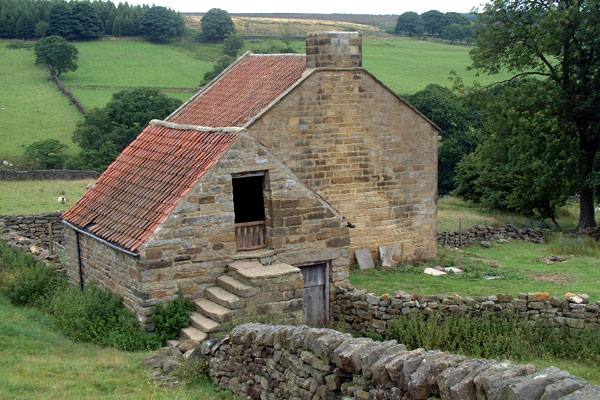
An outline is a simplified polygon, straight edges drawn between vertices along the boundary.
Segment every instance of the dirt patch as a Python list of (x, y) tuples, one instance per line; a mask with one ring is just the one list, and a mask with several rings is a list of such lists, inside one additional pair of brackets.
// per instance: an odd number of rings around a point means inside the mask
[(529, 274), (528, 276), (536, 280), (558, 284), (569, 284), (573, 283), (572, 277), (564, 274)]

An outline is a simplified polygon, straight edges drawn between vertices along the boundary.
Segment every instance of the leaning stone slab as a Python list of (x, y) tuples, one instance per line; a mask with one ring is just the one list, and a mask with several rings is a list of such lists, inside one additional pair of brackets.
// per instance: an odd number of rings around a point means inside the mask
[(359, 249), (355, 251), (355, 256), (359, 266), (360, 270), (374, 269), (374, 263), (369, 249)]
[(541, 400), (557, 400), (562, 398), (567, 395), (577, 391), (584, 388), (589, 385), (584, 379), (577, 377), (570, 376), (557, 382), (551, 384), (546, 387), (544, 393), (541, 398)]
[(493, 361), (481, 359), (469, 360), (453, 368), (449, 368), (442, 372), (438, 378), (437, 381), (441, 397), (451, 399), (451, 398), (467, 400), (476, 400), (476, 392), (475, 385), (473, 380), (476, 375), (493, 364)]
[(478, 399), (500, 399), (500, 393), (507, 380), (535, 373), (538, 370), (532, 365), (516, 365), (510, 361), (504, 361), (492, 365), (483, 371), (474, 378), (474, 382), (476, 387), (476, 394)]
[(397, 246), (380, 246), (379, 249), (381, 264), (384, 267), (395, 267), (399, 265), (401, 260), (400, 259), (399, 251)]

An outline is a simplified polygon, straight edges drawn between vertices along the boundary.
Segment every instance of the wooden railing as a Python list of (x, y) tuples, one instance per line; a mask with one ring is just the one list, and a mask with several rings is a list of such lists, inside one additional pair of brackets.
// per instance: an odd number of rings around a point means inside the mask
[(235, 224), (235, 230), (237, 246), (237, 250), (252, 250), (266, 247), (266, 229), (265, 220), (261, 221), (258, 221)]

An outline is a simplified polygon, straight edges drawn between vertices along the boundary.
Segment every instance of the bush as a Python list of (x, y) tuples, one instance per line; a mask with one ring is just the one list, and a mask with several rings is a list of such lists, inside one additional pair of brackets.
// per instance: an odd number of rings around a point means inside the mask
[(83, 292), (74, 287), (69, 287), (55, 295), (51, 302), (51, 308), (60, 329), (73, 339), (81, 341), (85, 341), (105, 346), (113, 346), (121, 350), (132, 351), (137, 351), (157, 348), (161, 345), (158, 337), (151, 335), (140, 329), (134, 315), (124, 308), (119, 298), (111, 294), (107, 294), (95, 286), (89, 286)]
[(472, 316), (464, 315), (448, 316), (440, 323), (439, 316), (433, 315), (426, 319), (422, 315), (400, 318), (390, 323), (385, 335), (388, 340), (394, 339), (412, 349), (421, 347), (427, 349), (437, 349), (465, 354), (471, 357), (494, 358), (505, 358), (517, 361), (551, 356), (571, 360), (576, 359), (596, 363), (600, 362), (600, 347), (597, 345), (600, 339), (600, 330), (582, 330), (563, 327), (558, 329), (542, 321), (533, 326), (526, 321), (519, 320), (517, 313), (501, 316), (490, 315), (486, 316)]
[(35, 168), (46, 169), (61, 169), (67, 157), (65, 153), (67, 146), (56, 139), (45, 139), (47, 140), (37, 141), (26, 147), (25, 154), (31, 166)]
[(209, 356), (204, 356), (200, 358), (190, 357), (175, 371), (175, 375), (185, 382), (190, 383), (199, 383), (204, 381), (208, 379), (209, 361)]
[(0, 242), (0, 290), (8, 299), (12, 304), (20, 306), (35, 306), (43, 308), (59, 287), (64, 286), (65, 279), (61, 276), (52, 268), (41, 262), (36, 261), (33, 257), (23, 252), (18, 252)]
[(171, 339), (176, 339), (179, 337), (181, 329), (189, 326), (190, 322), (189, 317), (195, 308), (194, 303), (189, 299), (179, 293), (177, 298), (173, 301), (165, 305), (157, 304), (154, 309), (153, 320), (155, 329), (155, 333), (163, 343)]

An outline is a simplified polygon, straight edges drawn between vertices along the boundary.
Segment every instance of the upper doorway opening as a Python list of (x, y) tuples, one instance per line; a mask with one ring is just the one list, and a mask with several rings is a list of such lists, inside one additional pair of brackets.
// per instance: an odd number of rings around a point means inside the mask
[(264, 173), (234, 176), (232, 180), (236, 234), (237, 250), (249, 250), (262, 248), (266, 247), (266, 233), (265, 214), (264, 191), (265, 176)]

